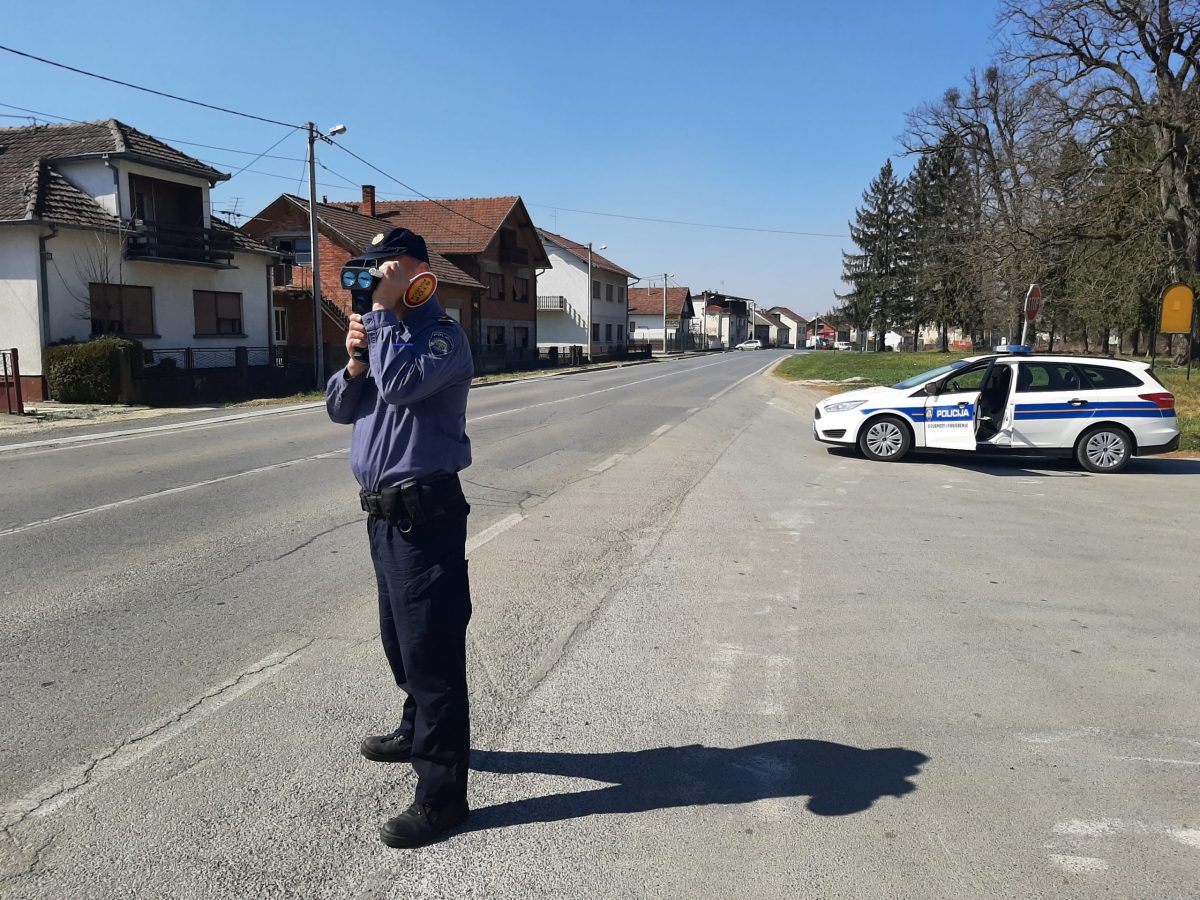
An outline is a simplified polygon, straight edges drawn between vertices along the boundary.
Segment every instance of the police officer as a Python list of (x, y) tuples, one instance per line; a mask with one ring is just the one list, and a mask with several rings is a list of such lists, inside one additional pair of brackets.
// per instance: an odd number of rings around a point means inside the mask
[[(327, 412), (334, 422), (352, 425), (351, 468), (359, 484), (378, 589), (381, 641), (395, 681), (405, 694), (401, 723), (389, 734), (367, 736), (360, 747), (365, 758), (381, 762), (411, 761), (417, 775), (416, 797), (410, 808), (382, 826), (381, 839), (390, 846), (415, 848), (468, 818), (469, 723), (465, 657), (466, 628), (471, 614), (465, 547), (468, 508), (457, 473), (471, 463), (471, 444), (465, 432), (467, 396), (473, 374), (473, 359), (462, 328), (440, 308), (435, 295), (422, 302), (405, 295), (414, 277), (430, 270), (425, 242), (419, 235), (399, 227), (377, 237), (365, 255), (375, 259), (381, 278), (373, 296), (372, 312), (351, 316), (346, 343), (351, 361), (327, 383)], [(366, 347), (368, 361), (354, 360), (354, 350)]]

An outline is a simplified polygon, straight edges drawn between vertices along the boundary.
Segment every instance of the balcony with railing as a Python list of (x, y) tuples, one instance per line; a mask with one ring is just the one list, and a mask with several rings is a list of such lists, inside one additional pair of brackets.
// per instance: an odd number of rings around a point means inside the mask
[(557, 295), (538, 295), (537, 300), (537, 311), (565, 311), (567, 307), (565, 296)]
[(145, 222), (128, 236), (126, 256), (131, 259), (177, 262), (226, 267), (232, 266), (234, 242), (233, 233), (209, 228), (169, 225), (153, 222)]

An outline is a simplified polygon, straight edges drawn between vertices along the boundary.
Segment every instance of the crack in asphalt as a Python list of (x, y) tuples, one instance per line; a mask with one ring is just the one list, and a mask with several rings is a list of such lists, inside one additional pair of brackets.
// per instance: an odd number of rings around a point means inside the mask
[(357, 517), (353, 520), (340, 523), (322, 531), (312, 536), (294, 548), (276, 557), (272, 561), (278, 561), (297, 552), (311, 544), (319, 538), (345, 527), (355, 524), (362, 521), (362, 517)]
[(206, 702), (216, 699), (240, 686), (245, 680), (269, 670), (283, 665), (313, 644), (317, 639), (313, 636), (302, 644), (262, 665), (246, 670), (196, 699), (183, 709), (139, 734), (125, 740), (94, 757), (70, 783), (63, 784), (56, 790), (38, 799), (0, 827), (5, 835), (15, 840), (14, 831), (32, 817), (61, 799), (92, 786), (97, 767), (124, 751), (152, 739), (167, 729), (178, 724)]

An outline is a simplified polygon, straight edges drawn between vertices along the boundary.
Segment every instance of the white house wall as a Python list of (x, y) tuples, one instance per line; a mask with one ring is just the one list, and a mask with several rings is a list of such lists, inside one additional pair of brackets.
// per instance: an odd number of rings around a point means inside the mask
[[(154, 325), (158, 337), (138, 337), (147, 348), (264, 347), (270, 345), (270, 307), (266, 276), (267, 257), (250, 254), (235, 254), (234, 269), (215, 269), (203, 266), (124, 260), (122, 277), (125, 284), (152, 288)], [(92, 262), (101, 252), (96, 232), (64, 229), (46, 245), (54, 257), (48, 264), (50, 308), (50, 342), (66, 339), (85, 340), (92, 335), (87, 303), (88, 285), (97, 270)], [(193, 290), (241, 292), (244, 336), (196, 337), (195, 332)], [(117, 236), (107, 237), (111, 282), (117, 279)], [(36, 240), (30, 256), (36, 260)]]
[[(567, 301), (567, 309), (563, 311), (550, 311), (542, 310), (538, 312), (538, 347), (584, 345), (586, 341), (587, 304), (591, 294), (586, 260), (582, 260), (548, 242), (546, 250), (551, 262), (551, 268), (538, 274), (538, 293), (543, 296), (564, 296)], [(625, 329), (627, 304), (616, 299), (611, 302), (605, 299), (608, 285), (613, 286), (615, 299), (628, 282), (624, 276), (593, 266), (592, 278), (601, 282), (601, 299), (592, 301), (592, 322), (600, 325), (598, 345), (610, 343), (606, 336), (606, 326), (611, 325), (613, 334), (611, 343), (624, 343), (624, 337), (617, 338), (617, 325), (622, 326), (623, 336)]]
[(42, 375), (41, 358), (41, 321), (38, 294), (38, 228), (30, 226), (0, 227), (0, 349), (16, 348), (19, 353), (19, 364), (23, 375)]
[[(89, 159), (56, 163), (54, 167), (69, 183), (95, 199), (107, 212), (114, 216), (118, 214), (118, 193), (120, 172), (115, 163), (110, 164), (100, 159)], [(120, 189), (127, 196), (127, 177)], [(127, 211), (121, 215), (128, 216)]]

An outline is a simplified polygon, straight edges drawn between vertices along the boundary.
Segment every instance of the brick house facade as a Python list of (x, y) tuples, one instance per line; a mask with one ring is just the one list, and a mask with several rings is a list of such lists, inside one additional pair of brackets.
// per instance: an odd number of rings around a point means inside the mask
[[(292, 254), (292, 265), (275, 268), (273, 295), (277, 343), (286, 345), (290, 356), (307, 362), (313, 358), (314, 334), (310, 256), (308, 252), (309, 230), (308, 200), (284, 193), (242, 227), (243, 231), (258, 240)], [(347, 261), (368, 249), (374, 236), (395, 226), (387, 220), (366, 216), (344, 206), (320, 203), (317, 207), (323, 319), (322, 325), (325, 366), (329, 375), (345, 364), (347, 358), (344, 345), (351, 307), (350, 293), (341, 285), (340, 272)], [(430, 247), (430, 268), (439, 277), (438, 300), (447, 313), (460, 321), (469, 336), (474, 329), (474, 315), (485, 286)]]
[(469, 318), (464, 309), (463, 322), (477, 351), (484, 348), (495, 351), (503, 348), (509, 361), (518, 361), (525, 355), (537, 354), (537, 270), (550, 268), (550, 262), (527, 209), (519, 196), (438, 200), (377, 201), (373, 185), (363, 185), (361, 202), (333, 204), (361, 216), (374, 216), (388, 221), (393, 227), (406, 227), (423, 236), (431, 252), (436, 252), (483, 287)]

